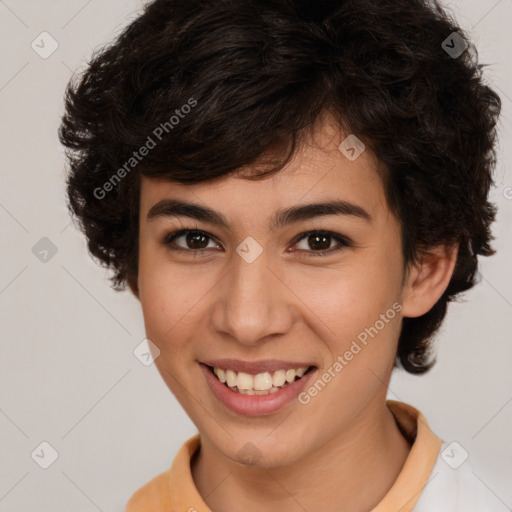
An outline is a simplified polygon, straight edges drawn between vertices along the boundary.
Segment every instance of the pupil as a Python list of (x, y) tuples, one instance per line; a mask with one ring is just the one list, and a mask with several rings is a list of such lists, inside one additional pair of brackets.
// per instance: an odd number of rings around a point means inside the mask
[[(207, 243), (204, 243), (207, 237), (204, 235), (200, 233), (195, 233), (191, 232), (193, 233), (188, 233), (187, 238), (187, 242), (192, 249), (199, 249), (207, 247)], [(201, 246), (201, 238), (203, 243)]]
[[(315, 249), (324, 250), (329, 248), (330, 244), (329, 240), (329, 236), (324, 235), (320, 235), (316, 234), (318, 235), (310, 235), (309, 240), (309, 241), (311, 248)], [(322, 240), (320, 239), (323, 239), (324, 241), (323, 245), (322, 243), (317, 244), (318, 240)]]

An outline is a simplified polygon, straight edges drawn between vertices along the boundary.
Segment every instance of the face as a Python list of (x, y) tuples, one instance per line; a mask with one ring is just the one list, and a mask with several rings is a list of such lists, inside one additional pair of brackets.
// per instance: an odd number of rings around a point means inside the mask
[[(387, 383), (394, 362), (401, 320), (403, 264), (400, 225), (388, 207), (375, 161), (367, 149), (352, 162), (337, 148), (345, 137), (335, 126), (325, 121), (282, 171), (255, 182), (234, 174), (217, 181), (192, 185), (142, 178), (141, 189), (138, 295), (142, 306), (147, 337), (161, 350), (155, 362), (162, 377), (198, 429), (226, 458), (239, 462), (251, 457), (256, 465), (275, 466), (297, 461), (348, 430), (375, 404), (384, 403)], [(216, 215), (200, 215), (192, 208), (178, 210), (173, 200), (214, 211)], [(304, 208), (308, 205), (338, 202), (338, 208)], [(310, 368), (301, 378), (287, 370)], [(225, 370), (216, 377), (209, 366)], [(263, 388), (250, 395), (244, 389)], [(220, 381), (226, 378), (232, 389)], [(283, 215), (289, 209), (296, 214)]]

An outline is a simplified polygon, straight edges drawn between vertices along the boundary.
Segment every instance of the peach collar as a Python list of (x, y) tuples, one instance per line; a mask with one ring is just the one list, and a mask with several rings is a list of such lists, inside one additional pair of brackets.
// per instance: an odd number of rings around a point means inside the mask
[[(442, 442), (430, 429), (424, 416), (415, 408), (407, 404), (392, 400), (387, 400), (387, 405), (394, 416), (398, 426), (413, 445), (403, 467), (394, 484), (380, 502), (371, 512), (411, 512), (413, 509), (429, 479), (438, 456)], [(135, 493), (127, 504), (126, 512), (187, 512), (191, 510), (198, 512), (212, 512), (199, 494), (193, 480), (190, 465), (191, 459), (200, 445), (200, 434), (198, 433), (186, 441), (178, 451), (169, 470), (159, 475)]]

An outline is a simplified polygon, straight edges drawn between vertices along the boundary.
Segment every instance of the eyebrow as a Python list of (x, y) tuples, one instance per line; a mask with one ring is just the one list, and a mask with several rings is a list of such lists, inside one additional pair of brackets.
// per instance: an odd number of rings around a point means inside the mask
[[(334, 215), (344, 215), (351, 216), (371, 222), (372, 218), (368, 212), (360, 206), (351, 203), (343, 200), (335, 200), (326, 202), (305, 204), (284, 209), (278, 210), (273, 216), (270, 222), (270, 229), (274, 230), (297, 222), (306, 220), (321, 216)], [(229, 229), (229, 223), (226, 217), (219, 212), (204, 206), (173, 199), (163, 199), (151, 207), (147, 215), (147, 222), (159, 217), (183, 216), (206, 222)]]

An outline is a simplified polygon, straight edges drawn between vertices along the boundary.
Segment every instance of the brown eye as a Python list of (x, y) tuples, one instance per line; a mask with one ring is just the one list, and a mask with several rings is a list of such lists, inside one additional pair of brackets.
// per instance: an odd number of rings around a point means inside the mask
[(326, 250), (330, 248), (331, 242), (331, 237), (324, 235), (320, 235), (314, 234), (316, 235), (309, 235), (308, 239), (308, 243), (310, 247), (314, 250)]
[(208, 243), (208, 237), (202, 233), (198, 232), (190, 232), (183, 236), (189, 249), (203, 249), (207, 247)]
[[(209, 242), (213, 242), (212, 237), (203, 231), (197, 230), (182, 229), (182, 230), (166, 235), (161, 242), (164, 245), (169, 246), (173, 250), (180, 250), (192, 252), (208, 249)], [(177, 242), (180, 240), (184, 240), (179, 243)]]
[[(345, 247), (351, 246), (351, 243), (349, 239), (336, 233), (325, 231), (312, 231), (302, 234), (302, 235), (297, 244), (303, 243), (303, 246), (299, 248), (301, 252), (305, 252), (309, 256), (321, 256), (336, 252)], [(331, 247), (333, 241), (338, 242), (337, 246)]]

